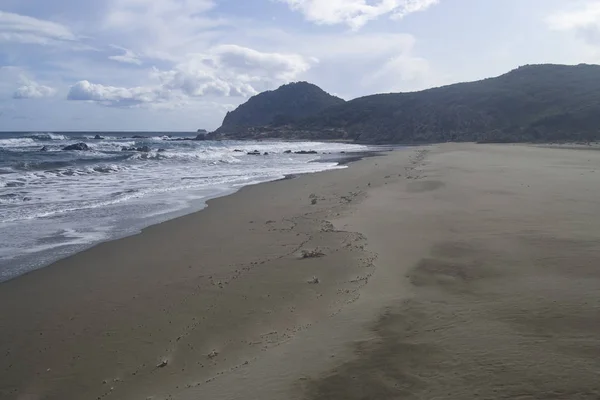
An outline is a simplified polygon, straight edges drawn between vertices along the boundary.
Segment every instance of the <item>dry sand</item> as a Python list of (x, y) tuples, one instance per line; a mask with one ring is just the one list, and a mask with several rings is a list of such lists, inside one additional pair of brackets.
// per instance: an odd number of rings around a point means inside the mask
[(501, 145), (450, 144), (403, 150), (353, 163), (350, 168), (245, 188), (234, 195), (212, 201), (204, 211), (146, 229), (142, 234), (106, 243), (38, 271), (0, 285), (0, 399), (347, 399), (599, 399), (600, 391), (600, 151)]

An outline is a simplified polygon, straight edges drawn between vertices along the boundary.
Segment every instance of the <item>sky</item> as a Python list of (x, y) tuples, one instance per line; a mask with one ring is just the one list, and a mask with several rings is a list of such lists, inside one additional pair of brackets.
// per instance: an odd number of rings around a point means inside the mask
[(0, 131), (194, 131), (201, 128), (212, 130), (219, 127), (225, 114), (257, 93), (294, 81), (308, 81), (345, 100), (376, 93), (411, 91), (499, 75), (525, 64), (554, 63), (565, 64), (600, 63), (600, 0), (97, 0), (0, 0)]

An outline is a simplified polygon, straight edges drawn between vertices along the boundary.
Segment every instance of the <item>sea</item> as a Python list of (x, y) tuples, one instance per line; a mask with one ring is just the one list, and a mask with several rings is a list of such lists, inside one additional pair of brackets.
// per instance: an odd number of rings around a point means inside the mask
[[(2, 132), (0, 136), (0, 283), (42, 267), (101, 242), (135, 234), (145, 227), (203, 209), (207, 200), (230, 194), (242, 187), (283, 178), (287, 176), (341, 168), (338, 155), (369, 150), (366, 146), (338, 143), (262, 141), (194, 141), (195, 133), (156, 132), (148, 133), (101, 132), (77, 133), (51, 132), (20, 133)], [(84, 143), (90, 148), (86, 151), (67, 151), (62, 148), (75, 143)], [(316, 151), (318, 154), (294, 154), (301, 151)], [(256, 150), (260, 155), (248, 155)]]

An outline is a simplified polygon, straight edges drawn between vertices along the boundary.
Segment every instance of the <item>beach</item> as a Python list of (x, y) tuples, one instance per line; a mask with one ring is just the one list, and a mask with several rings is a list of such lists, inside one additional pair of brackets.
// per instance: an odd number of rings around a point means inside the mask
[[(207, 200), (230, 194), (245, 186), (281, 179), (287, 176), (338, 168), (337, 161), (352, 152), (368, 151), (366, 146), (333, 142), (229, 141), (196, 140), (196, 133), (174, 132), (144, 132), (141, 136), (128, 132), (100, 132), (24, 133), (0, 132), (0, 238), (0, 282), (9, 280), (104, 242), (139, 233), (143, 228), (201, 210)], [(86, 150), (63, 150), (70, 146), (85, 146)]]
[(348, 167), (246, 187), (231, 195), (209, 201), (207, 209), (146, 228), (139, 234), (104, 243), (46, 267), (0, 284), (0, 399), (35, 399), (455, 399), (597, 399), (600, 394), (600, 202), (600, 154), (597, 150), (534, 147), (525, 145), (442, 144), (407, 148), (351, 163)]

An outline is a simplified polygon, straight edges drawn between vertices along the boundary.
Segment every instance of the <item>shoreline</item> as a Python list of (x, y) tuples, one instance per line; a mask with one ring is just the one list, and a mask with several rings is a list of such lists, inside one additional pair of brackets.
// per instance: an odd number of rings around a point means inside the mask
[[(125, 231), (121, 228), (114, 227), (112, 234), (105, 238), (82, 244), (67, 244), (37, 252), (24, 259), (32, 261), (23, 261), (24, 255), (19, 255), (7, 260), (5, 267), (9, 268), (16, 265), (21, 265), (20, 269), (26, 271), (7, 278), (0, 277), (0, 286), (4, 283), (47, 267), (66, 258), (73, 256), (100, 244), (122, 239), (134, 235), (140, 234), (143, 230), (156, 225), (202, 211), (206, 209), (209, 201), (232, 195), (247, 186), (259, 185), (285, 179), (291, 179), (305, 174), (288, 174), (281, 178), (231, 188), (223, 192), (189, 202), (185, 208), (146, 218), (139, 229)], [(318, 154), (320, 158), (310, 162), (319, 163), (337, 163), (337, 166), (344, 166), (350, 163), (361, 160), (362, 158), (375, 156), (379, 153), (386, 151), (387, 147), (382, 146), (383, 150), (369, 150), (343, 153), (333, 157), (327, 154)], [(45, 260), (39, 263), (34, 260), (41, 257)]]
[(600, 389), (595, 375), (600, 363), (590, 352), (600, 345), (598, 321), (600, 230), (597, 224), (600, 153), (504, 145), (447, 144), (406, 149), (352, 163), (350, 167), (244, 187), (234, 194), (213, 200), (207, 209), (147, 228), (140, 234), (105, 243), (0, 286), (0, 345), (0, 398), (190, 399), (241, 398), (316, 400), (378, 398), (513, 398), (519, 395), (542, 399), (556, 392), (579, 398), (592, 398)]
[[(220, 342), (218, 353), (228, 352), (230, 361), (237, 353), (260, 355), (266, 348), (306, 329), (307, 323), (297, 324), (296, 309), (303, 303), (302, 317), (315, 321), (337, 312), (353, 296), (364, 281), (353, 282), (349, 274), (359, 273), (367, 266), (353, 255), (354, 245), (342, 253), (329, 283), (317, 272), (322, 258), (304, 259), (298, 252), (324, 247), (320, 235), (328, 235), (334, 250), (346, 240), (361, 242), (362, 238), (350, 232), (338, 235), (323, 219), (307, 220), (305, 215), (331, 213), (330, 206), (343, 211), (349, 202), (332, 193), (327, 205), (320, 193), (316, 205), (311, 204), (312, 190), (306, 182), (321, 182), (326, 185), (331, 177), (350, 168), (301, 175), (298, 179), (273, 181), (260, 185), (245, 186), (231, 195), (208, 201), (207, 209), (145, 228), (140, 234), (102, 243), (43, 268), (0, 284), (0, 299), (12, 298), (0, 305), (1, 325), (11, 323), (11, 329), (0, 341), (8, 346), (4, 351), (12, 357), (16, 342), (35, 340), (27, 347), (34, 359), (22, 355), (17, 363), (32, 369), (22, 377), (34, 377), (45, 382), (62, 381), (69, 375), (87, 389), (80, 396), (102, 397), (112, 393), (117, 382), (126, 395), (143, 387), (161, 390), (153, 384), (155, 367), (167, 359), (171, 366), (190, 332), (203, 338), (189, 340), (195, 344)], [(215, 309), (228, 310), (238, 307), (239, 295), (223, 299), (216, 293), (236, 285), (249, 286), (241, 291), (255, 296), (248, 306), (252, 308), (263, 303), (273, 310), (259, 317), (263, 324), (270, 321), (279, 333), (264, 339), (265, 332), (255, 332), (251, 310), (240, 310), (241, 314), (221, 329), (201, 329), (194, 315), (200, 311), (185, 311), (187, 299), (197, 297), (193, 308), (199, 307), (218, 322)], [(241, 277), (258, 273), (258, 266), (268, 265), (274, 274), (283, 262), (313, 267), (314, 272), (303, 271), (300, 276), (279, 278), (283, 285), (281, 289), (265, 280), (266, 287), (258, 290), (256, 278), (244, 281)], [(102, 348), (115, 346), (121, 353), (125, 342), (128, 353), (137, 347), (135, 359), (124, 358), (118, 364), (128, 365), (124, 371), (114, 370), (110, 355), (103, 352)], [(240, 348), (224, 338), (227, 334), (237, 336), (241, 332), (230, 332), (229, 325), (234, 326), (239, 319), (247, 319), (249, 343)], [(209, 376), (237, 366), (225, 361), (212, 365), (214, 372), (207, 372), (207, 362), (193, 363), (186, 359), (182, 364)], [(63, 398), (72, 384), (65, 384), (55, 392), (45, 386), (42, 391), (49, 398)], [(67, 354), (77, 354), (88, 361), (82, 366), (66, 362)], [(316, 274), (321, 278), (318, 297), (309, 281)], [(281, 298), (276, 306), (261, 294), (268, 291)], [(211, 348), (204, 348), (195, 357), (210, 361)], [(222, 254), (217, 248), (225, 236), (228, 241), (228, 255)], [(44, 332), (63, 332), (67, 332), (68, 344), (64, 340)], [(183, 258), (176, 262), (176, 271), (163, 269), (174, 258)], [(45, 321), (46, 327), (32, 330), (24, 326)], [(194, 234), (201, 234), (200, 248), (193, 249)], [(16, 383), (9, 373), (0, 388)], [(149, 342), (141, 338), (149, 333), (160, 338)], [(15, 372), (11, 365), (0, 365), (0, 371)], [(21, 303), (18, 314), (8, 304)], [(266, 220), (256, 221), (256, 214), (270, 217)], [(203, 255), (201, 266), (192, 254)], [(341, 266), (359, 261), (351, 270)], [(301, 194), (290, 206), (290, 196)], [(231, 210), (240, 210), (244, 208), (240, 215), (231, 215)], [(33, 297), (20, 297), (27, 293), (39, 293)], [(375, 158), (369, 158), (362, 161), (375, 164)], [(260, 199), (269, 199), (270, 205), (263, 205)], [(109, 332), (117, 330), (121, 334), (116, 337)], [(201, 308), (203, 303), (214, 303), (207, 308)], [(286, 316), (294, 309), (292, 321)], [(313, 236), (318, 245), (309, 243)], [(34, 336), (22, 335), (25, 330)], [(197, 231), (199, 226), (211, 227)], [(290, 221), (288, 214), (296, 215)], [(313, 309), (321, 310), (314, 315)]]

